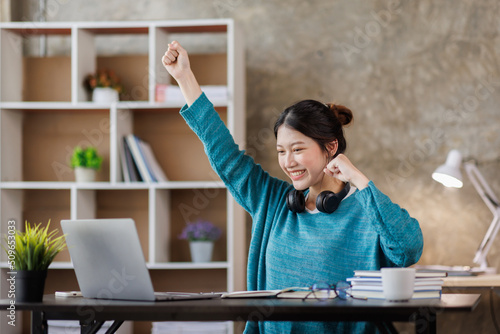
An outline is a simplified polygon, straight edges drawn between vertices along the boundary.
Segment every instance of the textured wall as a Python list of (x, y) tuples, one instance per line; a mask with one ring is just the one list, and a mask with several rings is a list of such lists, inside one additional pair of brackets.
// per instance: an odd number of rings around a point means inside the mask
[[(242, 26), (246, 39), (248, 150), (271, 174), (282, 177), (276, 158), (274, 138), (271, 129), (276, 114), (286, 106), (300, 99), (311, 98), (341, 103), (351, 107), (355, 116), (354, 123), (347, 131), (349, 145), (347, 154), (356, 165), (396, 202), (403, 206), (420, 221), (426, 241), (421, 264), (472, 265), (473, 255), (487, 229), (492, 216), (467, 179), (462, 190), (446, 189), (432, 181), (430, 174), (443, 161), (451, 148), (460, 149), (466, 157), (474, 158), (496, 193), (500, 196), (500, 34), (500, 3), (496, 0), (386, 1), (374, 0), (312, 1), (296, 0), (253, 1), (233, 0), (108, 0), (48, 0), (47, 21), (128, 20), (148, 20), (232, 17)], [(24, 0), (22, 19), (29, 20), (39, 17), (36, 0)], [(500, 271), (500, 234), (490, 252), (489, 261)]]

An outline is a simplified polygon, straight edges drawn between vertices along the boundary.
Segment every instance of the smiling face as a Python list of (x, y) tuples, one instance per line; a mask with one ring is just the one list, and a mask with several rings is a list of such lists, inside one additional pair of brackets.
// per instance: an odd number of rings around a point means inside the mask
[(291, 180), (296, 190), (303, 190), (312, 187), (316, 187), (320, 188), (324, 175), (323, 170), (327, 163), (327, 153), (311, 138), (306, 136), (300, 132), (284, 125), (278, 129), (277, 136), (277, 147), (279, 164), (282, 169)]

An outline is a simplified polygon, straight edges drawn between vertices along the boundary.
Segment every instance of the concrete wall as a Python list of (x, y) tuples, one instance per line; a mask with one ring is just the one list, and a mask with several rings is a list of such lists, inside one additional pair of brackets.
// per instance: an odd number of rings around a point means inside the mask
[[(263, 167), (278, 177), (283, 177), (278, 165), (272, 126), (275, 117), (283, 108), (298, 100), (309, 98), (346, 104), (354, 111), (354, 123), (347, 129), (348, 143), (347, 156), (383, 191), (420, 221), (426, 245), (420, 264), (472, 265), (472, 258), (491, 221), (492, 216), (466, 177), (464, 188), (460, 190), (446, 189), (431, 179), (432, 171), (445, 160), (447, 152), (454, 147), (461, 150), (465, 157), (475, 159), (485, 177), (500, 197), (500, 22), (500, 2), (493, 0), (456, 1), (364, 0), (276, 0), (270, 1), (208, 0), (47, 0), (46, 21), (152, 20), (232, 17), (243, 27), (246, 43), (248, 150)], [(39, 19), (38, 0), (24, 0), (21, 20)], [(500, 271), (500, 234), (489, 254), (490, 263)]]

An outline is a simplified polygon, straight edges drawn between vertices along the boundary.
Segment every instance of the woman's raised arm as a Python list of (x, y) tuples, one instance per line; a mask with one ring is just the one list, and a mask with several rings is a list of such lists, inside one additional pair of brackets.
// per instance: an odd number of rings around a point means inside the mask
[(202, 93), (201, 89), (190, 67), (189, 57), (187, 51), (176, 41), (174, 41), (168, 45), (168, 49), (162, 58), (162, 63), (173, 78), (177, 81), (188, 106), (192, 105)]

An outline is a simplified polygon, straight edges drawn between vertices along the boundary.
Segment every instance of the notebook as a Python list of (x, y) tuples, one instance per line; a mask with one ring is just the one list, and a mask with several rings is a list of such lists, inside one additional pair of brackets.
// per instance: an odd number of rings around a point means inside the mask
[(134, 221), (130, 219), (83, 219), (79, 220), (61, 220), (61, 226), (64, 234), (79, 286), (83, 296), (87, 298), (147, 301), (164, 301), (219, 298), (221, 294), (207, 293), (154, 292), (153, 286), (142, 250)]

